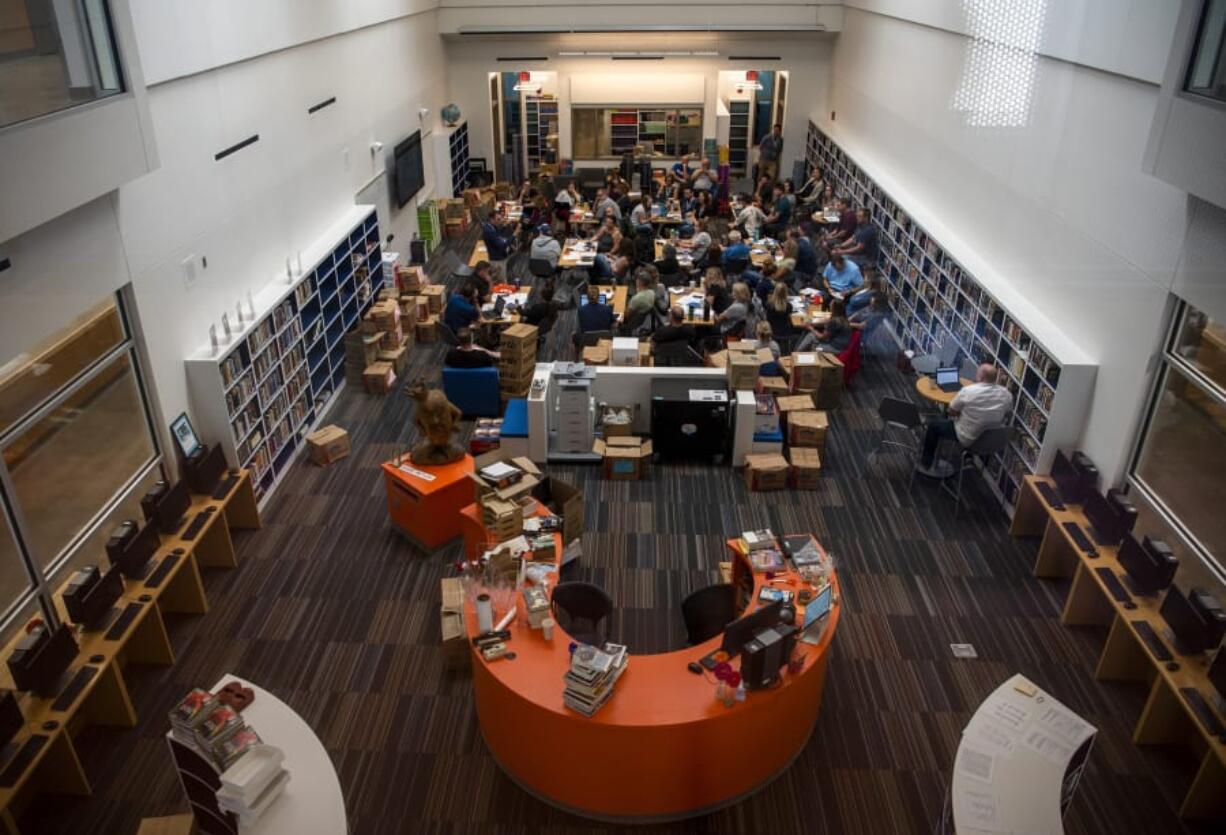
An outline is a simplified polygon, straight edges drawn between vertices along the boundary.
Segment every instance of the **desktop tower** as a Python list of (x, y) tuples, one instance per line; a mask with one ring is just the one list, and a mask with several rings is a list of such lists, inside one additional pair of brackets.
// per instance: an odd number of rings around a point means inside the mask
[(781, 624), (759, 631), (743, 648), (741, 658), (741, 667), (742, 679), (747, 689), (761, 689), (774, 683), (778, 676), (780, 670), (790, 659), (795, 646), (797, 631), (796, 626), (789, 624)]

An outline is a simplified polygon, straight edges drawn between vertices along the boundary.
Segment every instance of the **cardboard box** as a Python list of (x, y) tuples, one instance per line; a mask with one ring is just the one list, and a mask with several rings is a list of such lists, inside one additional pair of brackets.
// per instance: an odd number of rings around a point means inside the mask
[(771, 491), (784, 489), (787, 485), (790, 468), (788, 461), (781, 455), (774, 453), (767, 454), (752, 454), (746, 456), (746, 477), (748, 489), (752, 491)]
[(402, 293), (416, 294), (419, 289), (429, 283), (422, 266), (399, 266), (396, 270), (396, 284)]
[(789, 387), (787, 381), (778, 376), (759, 376), (758, 387), (761, 392), (774, 395), (786, 395), (789, 391)]
[(428, 314), (441, 314), (444, 306), (445, 288), (441, 285), (431, 285), (424, 288), (420, 294), (426, 298), (428, 307)]
[(727, 357), (726, 372), (728, 388), (732, 390), (752, 390), (756, 388), (757, 380), (760, 367), (759, 359), (755, 355), (737, 351), (730, 351)]
[(490, 493), (479, 501), (483, 524), (487, 532), (494, 541), (503, 542), (523, 533), (523, 513), (520, 505), (513, 501), (506, 501)]
[(380, 332), (381, 337), (379, 347), (381, 351), (390, 351), (398, 349), (402, 343), (404, 338), (404, 334), (398, 321), (394, 328), (390, 330)]
[(391, 301), (398, 302), (400, 295), (400, 290), (395, 287), (383, 287), (378, 291), (377, 298), (378, 301)]
[(322, 427), (306, 437), (308, 453), (312, 462), (322, 467), (326, 467), (338, 460), (347, 456), (350, 452), (350, 440), (347, 431), (335, 425), (330, 425)]
[(464, 593), (462, 580), (457, 577), (441, 578), (441, 611), (448, 612), (463, 613)]
[(821, 464), (818, 450), (810, 448), (799, 447), (788, 449), (788, 459), (791, 465), (791, 478), (792, 486), (797, 489), (817, 489), (819, 485)]
[(613, 337), (610, 355), (610, 366), (636, 366), (640, 365), (639, 342), (635, 337)]
[(394, 387), (396, 379), (396, 374), (391, 363), (380, 361), (368, 366), (363, 373), (363, 386), (365, 391), (371, 394), (384, 395), (390, 392)]
[(630, 436), (633, 432), (633, 425), (638, 409), (638, 403), (627, 406), (618, 406), (602, 404), (600, 413), (599, 424), (605, 438)]
[(511, 358), (526, 356), (536, 357), (538, 337), (538, 327), (523, 323), (519, 323), (503, 329), (500, 339), (500, 356)]
[(463, 613), (443, 611), (440, 614), (440, 627), (444, 658), (446, 667), (450, 669), (469, 669), (471, 655), (464, 625)]
[[(478, 503), (488, 496), (512, 503), (522, 496), (530, 494), (539, 483), (541, 474), (538, 468), (530, 459), (523, 457), (513, 457), (500, 449), (496, 449), (475, 458), (474, 463), (474, 472), (469, 474), (475, 485), (475, 492)], [(481, 476), (481, 470), (498, 462), (504, 462), (522, 471), (523, 475), (517, 482), (500, 487)]]
[[(610, 358), (610, 347), (606, 344), (598, 344), (594, 346), (584, 347), (582, 351), (582, 360), (586, 365), (599, 366), (604, 366), (609, 364)], [(602, 343), (608, 342), (608, 340), (601, 340)]]
[(432, 343), (438, 341), (438, 327), (439, 317), (436, 315), (431, 315), (423, 319), (418, 320), (415, 326), (415, 337), (417, 342), (424, 343)]
[(400, 376), (407, 367), (409, 355), (407, 347), (398, 347), (394, 350), (382, 350), (378, 352), (378, 361), (390, 363), (396, 375)]
[(540, 484), (533, 492), (533, 496), (556, 515), (562, 517), (562, 540), (564, 545), (571, 543), (582, 536), (584, 529), (584, 521), (585, 507), (583, 493), (575, 486), (556, 477), (551, 476), (542, 479)]
[(806, 447), (824, 450), (824, 446), (828, 427), (828, 417), (826, 411), (817, 411), (810, 410), (793, 412), (788, 415), (787, 440), (790, 447)]
[(377, 332), (368, 333), (357, 331), (352, 331), (344, 337), (346, 364), (351, 363), (362, 371), (366, 367), (378, 361), (382, 336)]
[(775, 433), (779, 428), (780, 422), (779, 411), (773, 395), (767, 394), (756, 394), (755, 402), (754, 434)]
[(806, 394), (792, 394), (776, 397), (779, 410), (784, 420), (785, 424), (791, 414), (804, 411), (812, 411), (814, 408), (812, 400), (810, 396)]
[(631, 436), (610, 438), (606, 440), (597, 439), (593, 446), (593, 452), (602, 457), (605, 478), (615, 480), (639, 480), (645, 473), (652, 454), (652, 444), (650, 440)]

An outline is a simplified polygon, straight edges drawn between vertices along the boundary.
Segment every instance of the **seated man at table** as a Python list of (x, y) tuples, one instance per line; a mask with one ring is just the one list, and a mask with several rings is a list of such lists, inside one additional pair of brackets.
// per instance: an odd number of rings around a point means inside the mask
[(562, 251), (561, 244), (553, 237), (551, 226), (542, 224), (538, 227), (536, 236), (533, 240), (530, 251), (530, 258), (548, 261), (554, 270), (556, 270)]
[(660, 260), (656, 261), (655, 265), (661, 276), (668, 280), (680, 280), (682, 272), (681, 268), (676, 256), (676, 248), (671, 244), (666, 244), (662, 247)]
[(616, 318), (612, 305), (608, 303), (602, 303), (600, 299), (601, 293), (601, 288), (594, 284), (589, 284), (586, 291), (586, 302), (580, 305), (577, 312), (577, 320), (578, 330), (580, 334), (592, 331), (611, 331)]
[(838, 354), (846, 350), (851, 341), (852, 329), (845, 315), (845, 306), (843, 300), (835, 299), (830, 306), (830, 318), (825, 322), (814, 325), (810, 324), (805, 327), (809, 332), (795, 348), (796, 352), (815, 351)]
[(492, 263), (494, 274), (500, 278), (504, 278), (506, 274), (506, 262), (509, 256), (514, 240), (514, 233), (508, 231), (505, 216), (500, 208), (490, 214), (489, 219), (482, 224), (482, 239), (486, 246), (489, 259)]
[(848, 317), (849, 326), (856, 330), (861, 330), (865, 339), (887, 318), (889, 312), (884, 293), (876, 290), (870, 294), (868, 305), (859, 309)]
[(804, 278), (800, 279), (806, 283), (813, 281), (817, 277), (819, 257), (817, 250), (807, 235), (798, 228), (794, 227), (788, 230), (788, 239), (796, 241), (796, 251), (794, 271)]
[(707, 265), (706, 261), (708, 250), (712, 243), (712, 239), (709, 233), (707, 220), (696, 221), (696, 233), (690, 239), (679, 241), (678, 246), (690, 250), (694, 269), (704, 269)]
[(878, 256), (878, 239), (876, 227), (872, 220), (870, 210), (866, 208), (861, 208), (856, 211), (857, 225), (851, 237), (844, 243), (834, 248), (831, 252), (838, 252), (856, 263), (861, 267), (876, 264)]
[(865, 267), (862, 272), (864, 283), (861, 287), (845, 297), (847, 313), (851, 315), (863, 309), (868, 307), (873, 296), (882, 292), (881, 279), (873, 274), (873, 267)]
[(548, 282), (541, 290), (537, 301), (525, 307), (521, 315), (521, 320), (527, 324), (539, 327), (555, 313), (552, 302), (554, 291), (553, 286)]
[(471, 275), (467, 276), (468, 280), (476, 289), (478, 298), (481, 303), (489, 301), (492, 292), (493, 278), (491, 274), (491, 266), (488, 260), (480, 260), (473, 266)]
[(792, 203), (781, 186), (776, 185), (773, 190), (773, 204), (770, 212), (765, 221), (763, 231), (766, 236), (779, 240), (784, 235), (791, 218)]
[(464, 327), (457, 331), (457, 339), (459, 344), (448, 351), (444, 358), (445, 366), (455, 368), (480, 368), (493, 366), (499, 356), (498, 352), (488, 350), (475, 344), (471, 328)]
[(644, 193), (633, 207), (630, 213), (630, 220), (633, 227), (641, 226), (645, 224), (650, 225), (652, 216), (652, 203), (650, 195)]
[(594, 216), (598, 223), (603, 223), (606, 218), (611, 215), (615, 221), (620, 222), (622, 215), (621, 210), (616, 201), (610, 197), (606, 189), (602, 188), (597, 191), (596, 200), (594, 204), (593, 211)]
[(739, 275), (746, 269), (750, 261), (750, 247), (744, 243), (740, 232), (734, 229), (728, 232), (728, 245), (722, 252), (722, 263), (726, 271), (734, 275)]
[(841, 197), (837, 199), (837, 209), (840, 219), (838, 224), (832, 229), (823, 234), (821, 241), (822, 245), (832, 250), (846, 244), (853, 236), (857, 225), (856, 214), (851, 210), (849, 198)]
[(479, 304), (476, 287), (468, 282), (457, 292), (452, 293), (445, 307), (443, 314), (443, 321), (453, 332), (457, 333), (480, 319)]
[(651, 339), (654, 344), (662, 344), (681, 341), (691, 344), (696, 340), (697, 332), (693, 325), (686, 322), (684, 310), (678, 305), (674, 305), (669, 310), (667, 324), (657, 328), (652, 335)]
[(635, 285), (636, 291), (630, 299), (627, 305), (627, 320), (640, 320), (644, 317), (651, 314), (656, 304), (655, 283), (651, 274), (645, 270), (641, 269), (635, 272)]
[(961, 389), (949, 404), (948, 411), (949, 417), (929, 424), (925, 435), (920, 467), (931, 472), (937, 447), (942, 439), (957, 440), (963, 448), (971, 446), (986, 429), (1003, 425), (1013, 409), (1014, 397), (999, 381), (1003, 375), (993, 364), (987, 363), (977, 367), (976, 382)]
[(834, 252), (823, 273), (823, 281), (824, 295), (830, 298), (845, 296), (863, 285), (863, 277), (857, 263), (845, 258), (840, 252)]

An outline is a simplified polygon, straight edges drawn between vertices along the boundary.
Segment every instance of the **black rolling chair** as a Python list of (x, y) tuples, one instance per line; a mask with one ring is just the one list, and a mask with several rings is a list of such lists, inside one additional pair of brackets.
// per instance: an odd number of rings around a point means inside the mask
[(560, 583), (554, 588), (551, 603), (553, 616), (558, 625), (573, 639), (577, 642), (600, 646), (607, 640), (607, 624), (613, 608), (612, 600), (603, 590), (592, 584), (574, 581)]
[(556, 268), (547, 259), (541, 258), (530, 258), (528, 265), (529, 272), (536, 278), (545, 279), (553, 278), (556, 273)]
[(700, 644), (721, 633), (728, 623), (736, 619), (734, 587), (730, 584), (716, 584), (695, 591), (685, 598), (681, 607), (689, 645)]
[(955, 517), (960, 513), (963, 503), (963, 479), (966, 471), (985, 467), (994, 456), (1003, 454), (1008, 447), (1013, 430), (1006, 426), (986, 428), (969, 447), (962, 448), (956, 478), (941, 481), (941, 488), (955, 499)]
[(680, 340), (657, 344), (653, 348), (653, 364), (659, 367), (703, 367), (703, 358), (687, 342)]

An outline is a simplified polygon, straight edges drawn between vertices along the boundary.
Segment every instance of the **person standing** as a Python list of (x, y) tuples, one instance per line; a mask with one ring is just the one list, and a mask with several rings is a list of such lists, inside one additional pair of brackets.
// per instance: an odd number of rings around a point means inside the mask
[(759, 144), (759, 175), (767, 177), (773, 182), (778, 179), (779, 167), (779, 162), (783, 147), (782, 128), (781, 124), (776, 124), (768, 135), (763, 138)]

